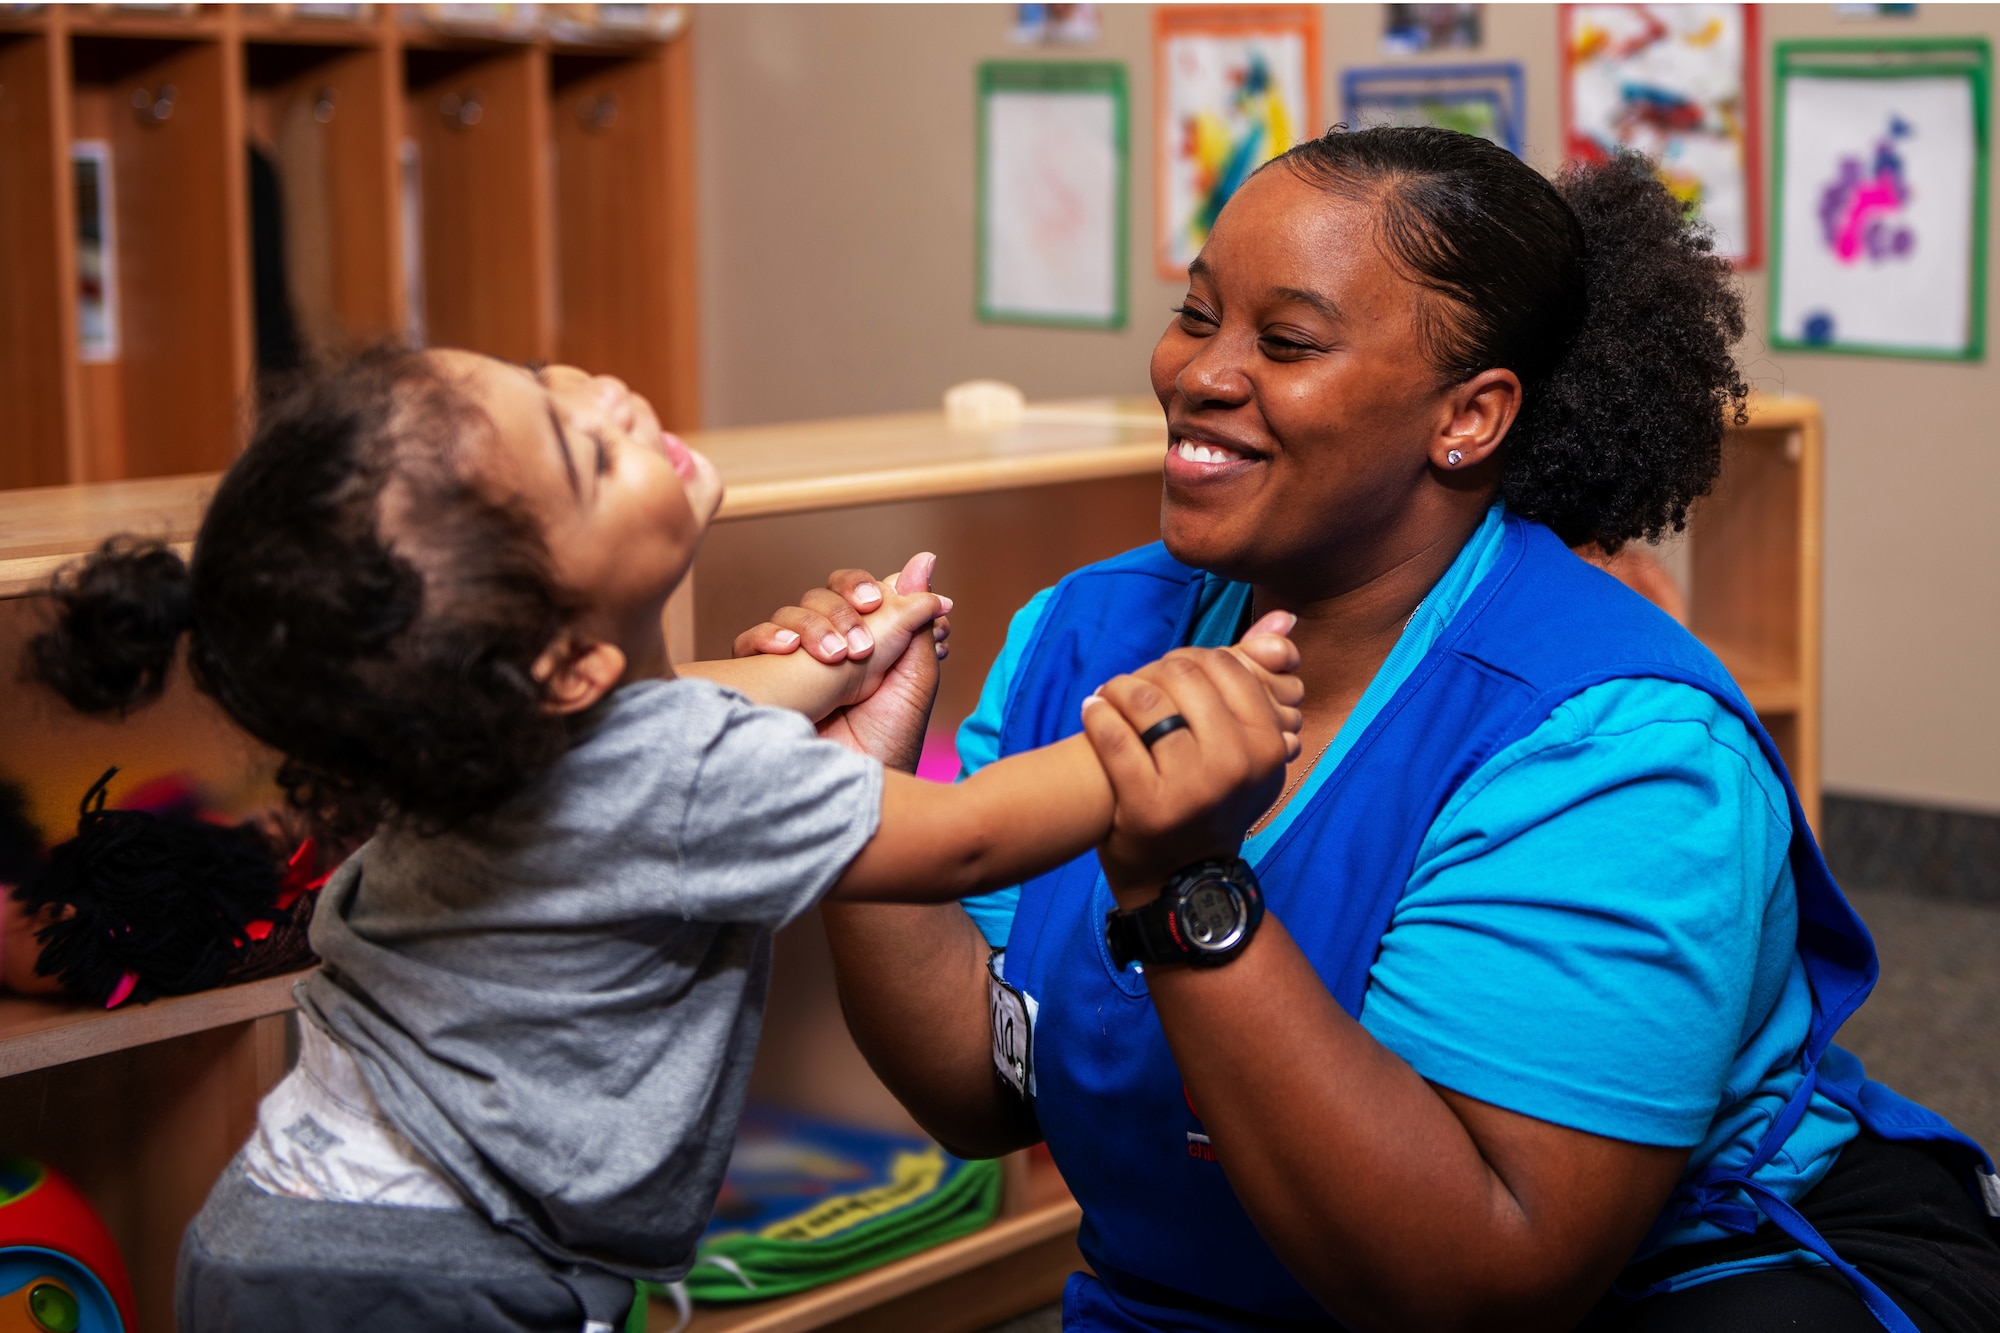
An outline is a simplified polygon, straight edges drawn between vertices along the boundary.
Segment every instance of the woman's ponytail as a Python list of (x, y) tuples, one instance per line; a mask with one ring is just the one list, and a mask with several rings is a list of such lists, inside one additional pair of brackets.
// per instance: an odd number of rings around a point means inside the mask
[(1584, 298), (1580, 324), (1545, 381), (1526, 396), (1503, 471), (1502, 492), (1511, 507), (1548, 524), (1571, 545), (1594, 542), (1613, 552), (1626, 541), (1682, 528), (1690, 505), (1709, 490), (1719, 470), (1725, 424), (1743, 424), (1746, 388), (1731, 351), (1746, 329), (1731, 262), (1713, 252), (1713, 237), (1661, 183), (1643, 156), (1624, 152), (1606, 162), (1571, 166), (1556, 186), (1581, 227)]
[(58, 573), (51, 591), (56, 617), (54, 626), (31, 640), (27, 656), (33, 674), (81, 712), (123, 712), (159, 696), (182, 637), (194, 628), (188, 565), (163, 542), (114, 537), (84, 560)]

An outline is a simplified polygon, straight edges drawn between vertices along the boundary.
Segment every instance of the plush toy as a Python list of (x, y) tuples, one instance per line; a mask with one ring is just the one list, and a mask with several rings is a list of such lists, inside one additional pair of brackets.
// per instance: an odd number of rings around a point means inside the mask
[(100, 1218), (74, 1186), (46, 1166), (28, 1159), (0, 1157), (0, 1333), (117, 1333), (136, 1328), (130, 1282), (118, 1250)]
[(314, 962), (305, 935), (315, 891), (324, 881), (316, 843), (306, 838), (287, 859), (274, 849), (274, 829), (226, 824), (203, 815), (198, 792), (182, 779), (164, 779), (136, 790), (125, 808), (106, 809), (105, 796), (114, 768), (99, 778), (82, 800), (77, 834), (18, 876), (6, 905), (5, 936), (0, 942), (8, 988), (30, 991), (58, 990), (109, 1008), (294, 970)]

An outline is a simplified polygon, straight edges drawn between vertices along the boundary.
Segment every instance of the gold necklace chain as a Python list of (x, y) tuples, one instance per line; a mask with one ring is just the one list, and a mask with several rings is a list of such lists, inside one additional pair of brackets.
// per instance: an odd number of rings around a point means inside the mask
[[(1309, 764), (1285, 786), (1270, 808), (1246, 830), (1245, 838), (1254, 837), (1280, 813), (1296, 790), (1314, 770), (1344, 728), (1344, 724), (1322, 745)], [(1421, 605), (1421, 601), (1418, 607), (1413, 609), (1397, 637), (1400, 642), (1401, 633), (1407, 631)]]
[(1309, 764), (1302, 769), (1298, 775), (1289, 782), (1272, 805), (1246, 832), (1246, 837), (1254, 837), (1283, 809), (1288, 799), (1311, 773), (1339, 734), (1338, 730), (1320, 749)]

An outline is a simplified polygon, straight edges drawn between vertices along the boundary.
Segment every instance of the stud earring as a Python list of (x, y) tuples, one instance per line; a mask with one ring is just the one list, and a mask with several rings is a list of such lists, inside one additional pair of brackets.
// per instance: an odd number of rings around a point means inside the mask
[(1462, 460), (1463, 456), (1461, 450), (1453, 449), (1448, 452), (1446, 456), (1447, 464), (1452, 467), (1458, 466)]

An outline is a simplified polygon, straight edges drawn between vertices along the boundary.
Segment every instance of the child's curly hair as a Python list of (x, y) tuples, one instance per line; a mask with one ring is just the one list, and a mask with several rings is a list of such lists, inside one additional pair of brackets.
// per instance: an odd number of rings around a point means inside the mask
[(1730, 264), (1637, 154), (1623, 153), (1602, 164), (1571, 166), (1554, 185), (1505, 149), (1473, 136), (1434, 128), (1372, 128), (1353, 132), (1338, 127), (1278, 158), (1302, 179), (1342, 197), (1367, 200), (1380, 209), (1382, 246), (1394, 264), (1436, 296), (1422, 313), (1425, 349), (1436, 370), (1456, 381), (1496, 366), (1514, 370), (1523, 383), (1523, 404), (1505, 442), (1499, 490), (1510, 509), (1548, 525), (1571, 546), (1594, 542), (1613, 552), (1627, 541), (1683, 528), (1690, 504), (1709, 490), (1719, 470), (1725, 421), (1744, 424), (1747, 391), (1730, 351), (1746, 327)]
[(161, 543), (117, 538), (55, 578), (55, 624), (28, 644), (29, 669), (81, 710), (122, 713), (159, 695), (184, 633), (192, 677), (240, 726), (284, 756), (278, 778), (291, 802), (327, 830), (352, 838), (390, 814), (439, 830), (497, 803), (567, 745), (567, 724), (547, 711), (532, 665), (566, 625), (573, 608), (551, 577), (541, 533), (527, 514), (474, 486), (463, 444), (493, 425), (425, 356), (384, 347), (306, 374), (262, 405), (251, 444), (220, 481), (187, 563)]

